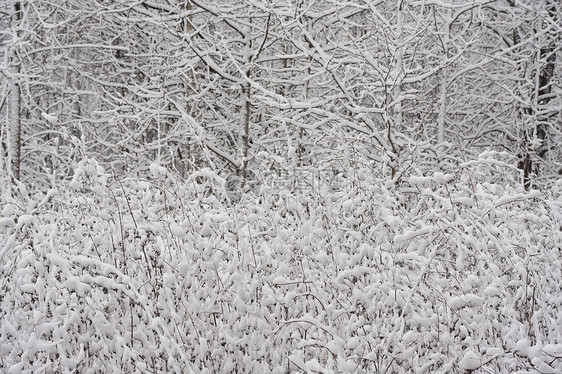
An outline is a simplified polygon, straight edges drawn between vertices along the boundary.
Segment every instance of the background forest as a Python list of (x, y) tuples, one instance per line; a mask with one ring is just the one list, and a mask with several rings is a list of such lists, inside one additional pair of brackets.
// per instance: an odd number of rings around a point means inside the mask
[(0, 363), (0, 370), (8, 372), (271, 373), (562, 373), (562, 5), (559, 0), (397, 0), (303, 1), (265, 0), (0, 0)]

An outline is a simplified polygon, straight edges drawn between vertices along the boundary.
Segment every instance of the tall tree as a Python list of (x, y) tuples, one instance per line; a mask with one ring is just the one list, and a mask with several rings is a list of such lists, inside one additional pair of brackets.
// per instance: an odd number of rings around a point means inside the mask
[(12, 177), (19, 180), (21, 176), (21, 117), (22, 113), (21, 108), (21, 60), (22, 56), (18, 53), (21, 46), (24, 42), (24, 34), (23, 15), (24, 11), (22, 2), (17, 1), (11, 1), (7, 10), (6, 16), (9, 20), (4, 22), (8, 29), (4, 35), (5, 43), (3, 46), (3, 52), (6, 58), (3, 60), (8, 62), (3, 73), (7, 81), (7, 89), (4, 91), (6, 95), (2, 100), (3, 104), (7, 101), (7, 108), (1, 112), (5, 115), (2, 127), (4, 131), (0, 132), (6, 134), (3, 140), (3, 153), (6, 160), (7, 169), (11, 171)]

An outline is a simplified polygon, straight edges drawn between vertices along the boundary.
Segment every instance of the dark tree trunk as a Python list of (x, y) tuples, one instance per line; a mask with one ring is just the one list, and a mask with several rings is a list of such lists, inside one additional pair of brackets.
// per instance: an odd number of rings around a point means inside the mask
[[(543, 109), (552, 99), (552, 80), (554, 73), (556, 61), (556, 40), (550, 40), (548, 46), (540, 48), (539, 58), (537, 63), (540, 64), (536, 100), (531, 107), (526, 109), (526, 114), (532, 117), (537, 117), (534, 123), (534, 128), (530, 129), (526, 132), (524, 142), (524, 154), (518, 166), (523, 172), (523, 180), (525, 189), (529, 190), (531, 187), (531, 174), (539, 172), (537, 163), (533, 161), (533, 156), (543, 158), (546, 154), (549, 148), (548, 129), (548, 124), (549, 118), (556, 117), (554, 113), (537, 115), (535, 111), (538, 109), (542, 113), (546, 113)], [(558, 22), (559, 14), (560, 0), (546, 0), (546, 8), (548, 15), (554, 23)], [(534, 149), (532, 144), (535, 139), (540, 140), (541, 144), (538, 149)], [(514, 42), (517, 42), (518, 36), (514, 31)]]

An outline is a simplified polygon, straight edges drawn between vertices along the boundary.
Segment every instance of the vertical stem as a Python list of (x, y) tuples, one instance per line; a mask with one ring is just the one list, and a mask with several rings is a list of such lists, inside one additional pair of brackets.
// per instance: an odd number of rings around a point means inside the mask
[[(246, 175), (248, 159), (249, 151), (249, 142), (250, 128), (251, 106), (251, 85), (248, 83), (245, 87), (245, 93), (244, 120), (243, 146), (242, 176), (245, 177)], [(250, 71), (248, 71), (246, 75), (250, 79)]]
[[(15, 51), (12, 51), (10, 61), (12, 68), (12, 75), (10, 85), (9, 114), (7, 130), (8, 152), (8, 158), (13, 178), (19, 181), (21, 176), (21, 94), (19, 81), (20, 67)], [(12, 20), (16, 23), (16, 33), (19, 34), (19, 25), (21, 18), (21, 2), (15, 2), (14, 7), (15, 13)]]
[(437, 143), (442, 143), (444, 140), (444, 132), (447, 102), (447, 93), (448, 77), (447, 68), (445, 67), (448, 55), (450, 39), (451, 21), (453, 17), (451, 8), (447, 8), (444, 29), (444, 35), (440, 38), (443, 55), (442, 63), (444, 67), (441, 69), (442, 74), (440, 78), (439, 109), (437, 121)]
[(396, 39), (397, 46), (396, 52), (396, 73), (394, 85), (393, 100), (397, 102), (394, 107), (394, 122), (395, 128), (399, 129), (402, 123), (402, 109), (401, 90), (403, 70), (403, 24), (404, 20), (403, 9), (403, 0), (398, 0), (397, 9)]
[(438, 125), (437, 132), (437, 143), (441, 144), (444, 140), (445, 115), (446, 111), (447, 101), (447, 77), (446, 68), (442, 68), (443, 75), (441, 76), (440, 87), (439, 110), (437, 124)]
[[(243, 89), (244, 112), (243, 117), (243, 129), (242, 144), (243, 148), (242, 153), (243, 158), (241, 168), (241, 174), (244, 179), (246, 178), (250, 143), (249, 144), (250, 132), (251, 110), (251, 82), (250, 84), (251, 74), (252, 60), (258, 56), (259, 52), (253, 57), (249, 57), (247, 61), (248, 66), (245, 72), (247, 82)], [(252, 50), (252, 43), (251, 39), (246, 39), (246, 48)], [(250, 16), (250, 24), (252, 24), (253, 20)]]
[[(10, 91), (9, 112), (10, 112), (9, 119), (9, 126), (7, 127), (8, 143), (8, 157), (13, 178), (20, 181), (21, 173), (21, 128), (20, 105), (20, 87), (16, 80), (18, 78), (12, 78)], [(19, 73), (19, 68), (16, 68), (15, 74)]]

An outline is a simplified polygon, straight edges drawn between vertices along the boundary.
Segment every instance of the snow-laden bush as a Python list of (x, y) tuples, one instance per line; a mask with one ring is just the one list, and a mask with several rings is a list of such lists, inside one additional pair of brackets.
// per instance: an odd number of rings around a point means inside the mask
[(393, 181), (382, 176), (385, 172), (371, 167), (360, 168), (336, 190), (302, 194), (276, 191), (266, 185), (257, 196), (248, 196), (237, 204), (229, 203), (222, 178), (206, 170), (181, 183), (156, 166), (150, 179), (113, 181), (93, 159), (81, 162), (70, 185), (36, 198), (17, 191), (2, 194), (0, 226), (0, 367), (7, 372), (27, 372), (328, 373), (553, 373), (562, 371), (562, 284), (561, 183), (546, 191), (525, 191), (497, 175), (507, 166), (495, 158), (484, 157), (424, 175), (423, 168), (405, 164)]

